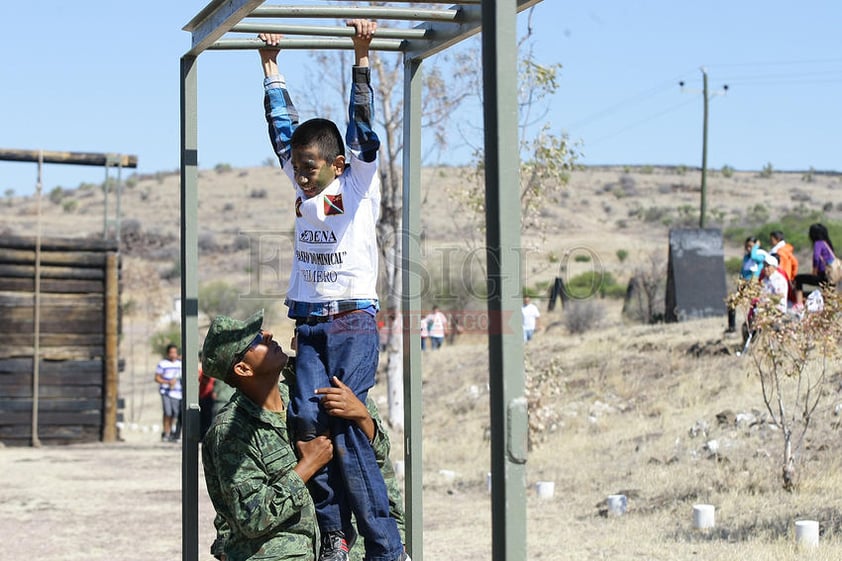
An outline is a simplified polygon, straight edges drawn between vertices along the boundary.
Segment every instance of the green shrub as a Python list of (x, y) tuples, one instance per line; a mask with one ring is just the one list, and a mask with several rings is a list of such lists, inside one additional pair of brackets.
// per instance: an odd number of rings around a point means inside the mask
[(773, 165), (769, 161), (762, 169), (759, 173), (758, 176), (765, 179), (771, 178), (773, 174), (774, 170)]
[(765, 222), (770, 218), (770, 210), (762, 204), (759, 203), (749, 208), (746, 217), (746, 221), (750, 224), (761, 224)]
[(735, 170), (733, 167), (726, 164), (721, 169), (722, 176), (725, 178), (732, 178), (734, 174)]
[(543, 281), (535, 284), (535, 286), (531, 287), (523, 286), (523, 296), (526, 297), (527, 296), (533, 299), (539, 299), (544, 297), (548, 294), (549, 290), (549, 281)]
[(153, 353), (161, 357), (165, 356), (166, 348), (169, 344), (174, 344), (181, 347), (181, 330), (179, 322), (170, 322), (167, 326), (156, 332), (152, 336), (150, 342)]
[(617, 249), (616, 255), (621, 264), (622, 263), (625, 262), (629, 254), (627, 250), (623, 249), (619, 249), (618, 251)]
[(104, 192), (107, 190), (108, 193), (115, 193), (119, 185), (118, 180), (114, 177), (109, 177), (100, 185), (100, 189)]
[(50, 191), (49, 195), (49, 199), (52, 203), (56, 204), (60, 204), (64, 196), (64, 192), (63, 187), (57, 186)]
[(653, 206), (645, 209), (643, 212), (642, 218), (644, 222), (651, 223), (657, 222), (664, 223), (665, 220), (670, 220), (671, 216), (670, 208)]
[(583, 300), (598, 295), (602, 297), (621, 298), (625, 296), (626, 288), (618, 284), (616, 280), (610, 272), (605, 272), (587, 271), (576, 276), (568, 280), (566, 284), (566, 290), (569, 296), (575, 300)]
[(68, 213), (73, 213), (77, 209), (78, 205), (78, 201), (71, 199), (67, 199), (62, 202), (62, 206), (63, 212)]
[(199, 287), (199, 307), (200, 311), (210, 317), (214, 317), (217, 315), (224, 315), (233, 316), (237, 310), (240, 293), (236, 287), (223, 281), (212, 281)]
[(727, 276), (734, 276), (739, 275), (742, 267), (742, 258), (738, 257), (730, 257), (725, 260), (725, 268)]

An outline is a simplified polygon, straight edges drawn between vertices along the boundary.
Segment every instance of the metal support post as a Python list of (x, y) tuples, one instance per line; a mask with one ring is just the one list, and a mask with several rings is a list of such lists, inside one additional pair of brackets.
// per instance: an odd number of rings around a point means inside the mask
[(520, 258), (519, 167), (517, 105), (517, 70), (516, 0), (500, 0), (482, 3), (482, 38), (486, 182), (486, 200), (489, 336), (492, 498), (492, 559), (496, 561), (526, 561), (526, 519), (525, 480), (527, 409), (524, 393), (523, 344), (520, 304), (521, 293)]
[(183, 370), (182, 429), (182, 561), (198, 561), (198, 435), (200, 427), (198, 397), (198, 173), (197, 139), (197, 60), (195, 56), (184, 55), (181, 60), (181, 257), (182, 274), (181, 293), (182, 366)]
[(402, 234), (402, 273), (403, 367), (405, 418), (405, 445), (404, 449), (406, 470), (405, 497), (407, 520), (406, 536), (409, 553), (413, 561), (423, 561), (422, 490), (422, 397), (421, 356), (417, 317), (420, 312), (421, 274), (420, 238), (421, 178), (421, 127), (422, 75), (420, 59), (404, 59), (404, 124)]

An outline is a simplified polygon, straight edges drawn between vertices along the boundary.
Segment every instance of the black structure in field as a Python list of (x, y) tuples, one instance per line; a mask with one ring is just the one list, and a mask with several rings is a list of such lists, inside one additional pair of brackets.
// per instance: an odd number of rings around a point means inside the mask
[(665, 303), (665, 321), (674, 322), (727, 315), (725, 300), (727, 295), (722, 234), (719, 229), (676, 229), (669, 232), (669, 246), (668, 274)]

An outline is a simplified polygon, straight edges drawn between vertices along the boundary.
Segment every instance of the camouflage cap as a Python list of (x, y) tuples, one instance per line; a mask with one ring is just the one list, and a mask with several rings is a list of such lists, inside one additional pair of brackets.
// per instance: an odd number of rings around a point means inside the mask
[(261, 329), (265, 312), (261, 309), (244, 321), (239, 320), (226, 316), (217, 316), (212, 322), (210, 326), (202, 348), (202, 362), (203, 374), (225, 381), (235, 361), (249, 346)]

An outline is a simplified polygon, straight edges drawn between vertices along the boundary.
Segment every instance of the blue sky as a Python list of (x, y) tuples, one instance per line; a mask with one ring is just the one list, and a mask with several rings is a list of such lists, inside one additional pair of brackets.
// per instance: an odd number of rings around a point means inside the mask
[[(581, 141), (585, 164), (666, 164), (700, 166), (702, 147), (702, 65), (707, 68), (711, 93), (730, 86), (727, 95), (710, 98), (708, 161), (710, 168), (760, 169), (770, 162), (778, 170), (842, 170), (842, 4), (834, 0), (808, 0), (798, 3), (769, 0), (678, 2), (663, 0), (580, 2), (545, 0), (538, 7), (535, 25), (538, 62), (562, 64), (560, 87), (547, 118), (555, 132), (567, 131), (572, 139)], [(127, 153), (139, 156), (139, 173), (178, 169), (179, 161), (179, 58), (189, 47), (190, 35), (180, 29), (206, 4), (202, 1), (149, 0), (142, 2), (91, 0), (78, 2), (46, 0), (0, 3), (0, 20), (7, 24), (0, 38), (0, 148)], [(205, 169), (222, 162), (238, 167), (261, 165), (270, 155), (262, 114), (260, 69), (254, 52), (208, 52), (199, 58), (199, 161)], [(44, 189), (103, 181), (103, 169), (55, 164), (44, 167)], [(0, 194), (11, 188), (18, 194), (32, 192), (36, 179), (36, 164), (0, 162)], [(305, 52), (289, 52), (283, 60), (292, 90), (312, 63)], [(448, 163), (463, 163), (469, 156), (456, 139)]]

